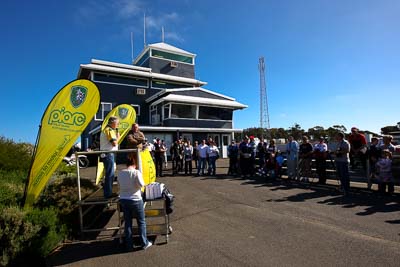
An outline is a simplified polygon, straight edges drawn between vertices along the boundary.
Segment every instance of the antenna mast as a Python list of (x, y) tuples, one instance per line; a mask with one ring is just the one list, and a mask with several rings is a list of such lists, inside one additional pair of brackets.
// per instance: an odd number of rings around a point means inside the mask
[(144, 12), (144, 49), (146, 46), (146, 16)]
[(264, 57), (260, 57), (259, 60), (259, 64), (258, 66), (260, 74), (260, 128), (265, 128), (268, 130), (270, 129), (270, 125), (268, 107), (267, 91), (266, 87), (265, 76), (265, 66)]
[(162, 42), (164, 43), (165, 36), (164, 33), (164, 26), (162, 26)]
[(134, 61), (134, 44), (133, 40), (134, 36), (133, 38), (133, 32), (131, 32), (131, 50), (132, 64)]

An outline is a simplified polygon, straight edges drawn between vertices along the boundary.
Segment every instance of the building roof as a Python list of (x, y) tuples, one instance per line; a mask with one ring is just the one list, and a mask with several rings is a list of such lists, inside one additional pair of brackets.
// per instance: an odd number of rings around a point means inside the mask
[(191, 56), (195, 56), (197, 55), (190, 52), (184, 50), (168, 44), (163, 42), (159, 42), (161, 43), (150, 44), (146, 47), (152, 48), (156, 48), (157, 49), (175, 53), (187, 55)]
[(80, 69), (78, 73), (78, 78), (80, 78), (84, 70), (96, 71), (100, 71), (139, 77), (152, 78), (170, 81), (181, 82), (191, 84), (195, 86), (202, 86), (208, 83), (195, 79), (182, 77), (164, 74), (157, 73), (153, 73), (150, 68), (146, 68), (125, 64), (123, 64), (107, 61), (92, 59), (91, 64), (81, 64)]
[(171, 52), (176, 54), (185, 55), (183, 56), (197, 57), (195, 56), (197, 55), (192, 53), (176, 47), (163, 42), (160, 43), (150, 44), (145, 47), (142, 51), (136, 58), (133, 62), (133, 64), (136, 64), (139, 60), (146, 52), (152, 48), (166, 52)]

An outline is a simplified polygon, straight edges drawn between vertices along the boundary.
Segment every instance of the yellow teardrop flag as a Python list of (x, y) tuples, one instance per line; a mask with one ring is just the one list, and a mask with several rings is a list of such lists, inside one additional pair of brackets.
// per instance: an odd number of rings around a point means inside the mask
[(47, 183), (49, 179), (62, 160), (87, 126), (97, 112), (100, 101), (100, 95), (97, 87), (93, 82), (83, 79), (79, 79), (69, 83), (58, 92), (49, 104), (42, 118), (32, 164), (28, 177), (28, 181), (25, 190), (24, 206), (27, 207), (31, 206), (37, 198)]
[[(128, 133), (136, 119), (136, 111), (131, 105), (127, 104), (121, 104), (116, 107), (108, 113), (103, 122), (101, 128), (102, 132), (107, 126), (108, 121), (111, 116), (115, 116), (119, 118), (119, 122), (118, 131), (120, 134), (119, 144), (122, 142)], [(104, 175), (104, 167), (103, 163), (99, 161), (96, 174), (96, 184), (98, 184)]]

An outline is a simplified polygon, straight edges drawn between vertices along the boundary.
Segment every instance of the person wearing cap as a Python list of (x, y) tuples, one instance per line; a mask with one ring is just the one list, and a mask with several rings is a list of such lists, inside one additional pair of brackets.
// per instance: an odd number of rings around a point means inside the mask
[(349, 142), (351, 146), (350, 155), (350, 164), (351, 168), (355, 168), (355, 158), (357, 158), (361, 161), (364, 171), (366, 171), (367, 155), (367, 142), (366, 138), (364, 134), (359, 133), (359, 129), (356, 127), (352, 127), (351, 129), (351, 133), (348, 137), (348, 142)]
[(326, 167), (327, 169), (326, 162), (328, 148), (326, 143), (325, 142), (324, 137), (320, 136), (322, 137), (319, 137), (319, 142), (314, 145), (314, 155), (316, 163), (316, 170), (318, 177), (318, 183), (321, 184), (326, 184)]
[[(117, 116), (112, 116), (108, 119), (108, 123), (107, 125), (100, 135), (100, 150), (105, 151), (114, 151), (118, 150), (118, 144), (120, 137), (118, 130), (119, 120)], [(104, 164), (105, 176), (104, 185), (103, 183), (104, 198), (112, 198), (112, 190), (114, 178), (114, 173), (115, 153), (105, 153), (100, 155), (101, 160)]]
[(296, 179), (297, 177), (297, 166), (298, 154), (299, 146), (298, 142), (294, 140), (293, 136), (289, 136), (288, 139), (288, 144), (287, 142), (286, 147), (287, 171), (288, 179)]
[(238, 151), (238, 147), (235, 140), (232, 140), (231, 144), (229, 145), (227, 149), (229, 160), (229, 164), (228, 175), (237, 175), (238, 171), (237, 169)]

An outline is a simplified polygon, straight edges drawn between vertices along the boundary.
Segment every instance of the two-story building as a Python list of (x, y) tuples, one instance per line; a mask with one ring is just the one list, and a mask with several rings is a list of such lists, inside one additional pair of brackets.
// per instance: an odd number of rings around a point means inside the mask
[(247, 106), (238, 102), (234, 98), (203, 88), (208, 83), (195, 79), (195, 54), (188, 52), (165, 43), (157, 43), (146, 46), (134, 61), (132, 65), (92, 59), (90, 63), (80, 65), (78, 78), (85, 78), (94, 82), (99, 87), (101, 98), (101, 103), (97, 113), (81, 137), (83, 148), (90, 147), (99, 134), (101, 125), (107, 113), (119, 104), (130, 104), (135, 108), (137, 115), (137, 122), (149, 141), (157, 137), (166, 141), (168, 146), (178, 137), (186, 138), (192, 141), (205, 139), (211, 136), (216, 142), (222, 151), (222, 156), (227, 157), (226, 148), (234, 137), (234, 133), (242, 132), (242, 129), (234, 129), (233, 114), (235, 110), (247, 108)]

